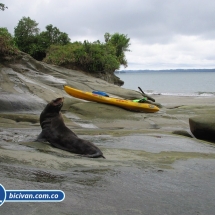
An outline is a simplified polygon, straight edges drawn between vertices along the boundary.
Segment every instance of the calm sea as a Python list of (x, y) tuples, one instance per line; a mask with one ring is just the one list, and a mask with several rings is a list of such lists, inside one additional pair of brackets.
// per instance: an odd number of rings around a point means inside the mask
[(205, 71), (207, 72), (172, 71), (153, 71), (135, 72), (117, 72), (115, 73), (120, 79), (124, 81), (124, 85), (121, 87), (129, 89), (138, 90), (138, 86), (141, 87), (144, 92), (150, 94), (174, 95), (187, 96), (215, 96), (215, 72), (211, 72)]

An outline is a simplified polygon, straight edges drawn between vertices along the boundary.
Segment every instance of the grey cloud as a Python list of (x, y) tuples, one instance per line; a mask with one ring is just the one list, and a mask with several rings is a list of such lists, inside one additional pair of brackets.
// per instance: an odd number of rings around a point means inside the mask
[(81, 1), (75, 0), (61, 1), (57, 0), (47, 1), (41, 1), (32, 8), (32, 2), (28, 1), (22, 1), (8, 0), (8, 10), (0, 13), (0, 17), (4, 19), (3, 23), (8, 24), (11, 32), (23, 16), (28, 16), (38, 22), (41, 30), (44, 30), (46, 25), (51, 24), (58, 27), (62, 31), (66, 32), (70, 35), (76, 37), (86, 35), (95, 37), (95, 39), (102, 39), (105, 32), (113, 33), (118, 32), (126, 34), (130, 37), (140, 40), (145, 43), (168, 43), (175, 34), (188, 35), (199, 35), (203, 37), (211, 37), (215, 35), (215, 15), (214, 11), (215, 5), (215, 1), (207, 0), (159, 0), (102, 0)]
[(215, 27), (214, 24), (215, 17), (213, 9), (215, 6), (215, 2), (207, 0), (206, 1), (194, 0), (185, 1), (181, 0), (175, 1), (170, 0), (162, 1), (158, 0), (144, 1), (133, 1), (91, 1), (91, 5), (82, 5), (76, 14), (75, 19), (71, 16), (69, 20), (64, 21), (67, 25), (72, 24), (76, 29), (73, 28), (73, 34), (83, 33), (80, 29), (91, 29), (91, 33), (95, 35), (102, 35), (106, 32), (118, 32), (126, 34), (133, 38), (137, 38), (146, 43), (161, 43), (168, 42), (175, 34), (188, 35), (198, 35), (205, 36), (213, 35)]

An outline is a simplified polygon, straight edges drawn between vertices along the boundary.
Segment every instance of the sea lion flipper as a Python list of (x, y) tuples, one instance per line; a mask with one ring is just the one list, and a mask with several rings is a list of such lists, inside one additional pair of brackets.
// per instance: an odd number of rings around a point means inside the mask
[(46, 142), (47, 140), (43, 132), (43, 130), (38, 136), (36, 140), (34, 141), (37, 142)]
[(79, 155), (83, 157), (94, 158), (98, 158), (102, 157), (102, 158), (106, 159), (101, 152), (97, 152), (93, 154), (89, 154), (81, 155)]

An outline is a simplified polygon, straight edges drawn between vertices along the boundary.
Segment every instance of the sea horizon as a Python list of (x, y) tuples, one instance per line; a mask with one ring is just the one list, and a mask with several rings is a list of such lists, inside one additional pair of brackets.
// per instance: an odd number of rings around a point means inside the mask
[(115, 75), (121, 79), (124, 83), (123, 88), (139, 91), (137, 87), (141, 87), (145, 93), (153, 95), (161, 95), (184, 96), (215, 96), (215, 69), (178, 69), (174, 70), (122, 70), (115, 72)]
[(207, 69), (183, 69), (177, 68), (179, 69), (131, 69), (127, 70), (123, 69), (121, 70), (116, 70), (115, 72), (116, 74), (121, 73), (137, 72), (215, 72), (215, 68)]

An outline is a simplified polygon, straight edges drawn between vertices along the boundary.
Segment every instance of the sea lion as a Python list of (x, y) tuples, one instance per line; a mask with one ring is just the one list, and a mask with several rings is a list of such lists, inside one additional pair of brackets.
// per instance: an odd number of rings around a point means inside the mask
[(81, 139), (64, 124), (64, 121), (62, 115), (60, 111), (63, 105), (63, 102), (64, 98), (57, 98), (46, 105), (45, 109), (42, 112), (40, 116), (40, 126), (41, 124), (42, 131), (39, 136), (38, 135), (37, 141), (43, 141), (45, 140), (49, 142), (52, 146), (84, 156), (91, 158), (97, 158), (101, 157), (105, 158), (102, 153), (101, 150), (92, 143), (86, 140)]

